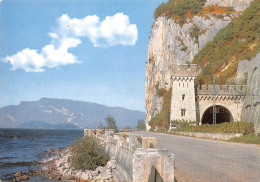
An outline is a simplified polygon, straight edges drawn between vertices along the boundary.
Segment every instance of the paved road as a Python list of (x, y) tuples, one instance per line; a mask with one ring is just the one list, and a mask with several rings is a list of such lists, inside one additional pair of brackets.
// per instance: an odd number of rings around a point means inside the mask
[(161, 149), (166, 148), (174, 153), (175, 157), (175, 175), (178, 182), (249, 182), (260, 182), (260, 146), (248, 144), (242, 144), (211, 140), (188, 137), (174, 135), (146, 132), (136, 132), (145, 136), (149, 136), (156, 137), (158, 141), (157, 147)]

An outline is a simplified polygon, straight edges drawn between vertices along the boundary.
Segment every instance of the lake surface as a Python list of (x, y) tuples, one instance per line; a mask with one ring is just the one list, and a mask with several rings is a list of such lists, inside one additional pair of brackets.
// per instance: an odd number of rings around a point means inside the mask
[[(46, 157), (46, 150), (49, 149), (55, 150), (57, 148), (63, 148), (68, 146), (73, 143), (74, 140), (83, 136), (83, 130), (55, 130), (33, 129), (0, 129), (0, 181), (11, 181), (14, 177), (14, 173), (19, 171), (24, 172), (28, 172), (29, 170), (40, 169), (40, 163), (43, 163), (47, 160), (55, 156), (50, 156)], [(30, 181), (48, 181), (48, 180), (38, 176), (34, 177), (30, 177)], [(15, 135), (18, 139), (13, 139)]]

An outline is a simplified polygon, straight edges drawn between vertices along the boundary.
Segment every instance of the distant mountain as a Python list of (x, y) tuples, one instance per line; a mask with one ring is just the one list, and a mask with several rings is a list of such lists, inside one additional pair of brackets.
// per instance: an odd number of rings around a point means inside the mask
[(29, 121), (31, 122), (26, 122), (21, 124), (16, 127), (18, 128), (22, 128), (39, 129), (80, 129), (80, 127), (73, 124), (68, 123), (54, 124), (50, 124), (46, 122), (38, 121)]
[(61, 99), (43, 98), (37, 101), (30, 101), (22, 102), (16, 106), (12, 105), (0, 108), (0, 128), (75, 128), (94, 128), (101, 123), (105, 124), (105, 118), (109, 115), (114, 117), (117, 122), (117, 126), (120, 128), (127, 126), (134, 128), (137, 126), (137, 119), (145, 119), (145, 113), (140, 111), (126, 109), (121, 107), (110, 107), (94, 103)]

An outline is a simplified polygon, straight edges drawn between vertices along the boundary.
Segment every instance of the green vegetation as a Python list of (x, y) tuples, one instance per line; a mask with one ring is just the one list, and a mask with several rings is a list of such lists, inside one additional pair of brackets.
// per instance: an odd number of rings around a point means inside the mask
[(198, 42), (198, 36), (200, 35), (200, 31), (201, 31), (199, 27), (195, 24), (191, 27), (190, 34), (190, 36), (196, 39), (197, 44)]
[(109, 129), (115, 129), (116, 131), (117, 127), (116, 124), (116, 120), (111, 116), (108, 115), (106, 118), (106, 120), (107, 126), (104, 128)]
[(196, 80), (196, 84), (211, 84), (213, 75), (216, 74), (216, 84), (226, 84), (232, 80), (236, 76), (236, 72), (238, 65), (238, 61), (246, 59), (249, 60), (256, 56), (260, 51), (260, 2), (256, 0), (251, 3), (250, 7), (246, 9), (242, 15), (235, 19), (224, 28), (218, 32), (213, 41), (207, 43), (205, 47), (195, 56), (193, 63), (197, 64), (203, 69), (200, 75), (197, 76)]
[(132, 129), (128, 126), (127, 126), (123, 128), (123, 130), (127, 130)]
[(136, 128), (137, 129), (143, 130), (147, 128), (146, 127), (145, 123), (143, 119), (139, 119), (141, 120), (138, 120), (138, 124)]
[(71, 163), (70, 167), (77, 170), (79, 169), (84, 170), (94, 170), (99, 166), (105, 166), (109, 159), (109, 157), (106, 153), (103, 147), (98, 142), (96, 138), (92, 136), (85, 136), (82, 138), (77, 140), (72, 144), (71, 149), (71, 155), (70, 159)]
[(183, 126), (194, 125), (195, 123), (195, 125), (199, 123), (197, 121), (193, 121), (179, 120), (174, 120), (170, 122), (173, 124), (176, 124), (180, 126), (180, 127)]
[(260, 135), (256, 136), (256, 135), (252, 133), (250, 134), (239, 137), (233, 138), (229, 140), (230, 142), (245, 143), (256, 144), (260, 144)]
[(105, 129), (106, 127), (102, 124), (104, 123), (100, 123), (98, 127), (97, 125), (97, 129)]
[(185, 22), (186, 18), (192, 15), (198, 14), (202, 12), (203, 5), (205, 4), (206, 0), (170, 0), (166, 3), (163, 3), (157, 7), (157, 8), (154, 13), (154, 17), (155, 19), (163, 15), (167, 16), (169, 18), (177, 18), (177, 22), (181, 24), (182, 24)]
[[(162, 110), (154, 117), (149, 121), (149, 125), (151, 126), (151, 131), (154, 131), (155, 127), (158, 127), (159, 130), (163, 131), (167, 128), (169, 128), (170, 120), (170, 115), (171, 99), (171, 95), (172, 89), (169, 89), (168, 91), (165, 89), (157, 89), (157, 94), (157, 95), (164, 98), (163, 99)], [(162, 90), (167, 91), (165, 92), (158, 91), (158, 90)], [(162, 92), (163, 93), (165, 93), (161, 96), (160, 96)], [(158, 94), (159, 92), (160, 94)]]
[(175, 129), (175, 131), (183, 131), (194, 132), (213, 133), (240, 133), (245, 134), (243, 135), (249, 134), (254, 132), (254, 126), (252, 122), (237, 122), (223, 123), (214, 125), (210, 125), (208, 124), (193, 126), (189, 124), (191, 123), (185, 122), (180, 125), (180, 128)]
[(180, 24), (184, 24), (187, 18), (191, 18), (195, 15), (205, 16), (207, 14), (211, 14), (214, 16), (218, 16), (218, 18), (223, 18), (223, 14), (229, 15), (231, 13), (235, 12), (235, 9), (232, 7), (219, 7), (215, 5), (204, 7), (206, 0), (169, 0), (169, 1), (158, 6), (154, 13), (154, 17), (155, 19), (159, 17), (160, 16), (165, 16), (168, 18), (172, 18), (176, 21), (175, 22)]
[(188, 50), (188, 46), (183, 46), (181, 49), (181, 51), (185, 51), (184, 52)]
[(246, 85), (247, 83), (248, 76), (248, 72), (245, 72), (244, 74), (244, 78), (241, 82), (242, 85)]
[(159, 88), (161, 89), (156, 89), (156, 95), (160, 97), (164, 97), (162, 96), (168, 91), (164, 88)]

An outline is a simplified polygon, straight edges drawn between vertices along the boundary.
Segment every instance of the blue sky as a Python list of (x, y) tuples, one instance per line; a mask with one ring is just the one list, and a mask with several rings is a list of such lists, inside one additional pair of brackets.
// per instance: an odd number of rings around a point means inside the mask
[(149, 35), (153, 20), (153, 12), (164, 0), (1, 0), (0, 6), (0, 107), (12, 104), (18, 104), (22, 101), (33, 101), (44, 97), (69, 99), (93, 102), (111, 106), (118, 106), (145, 111), (144, 102), (145, 65), (148, 47)]

